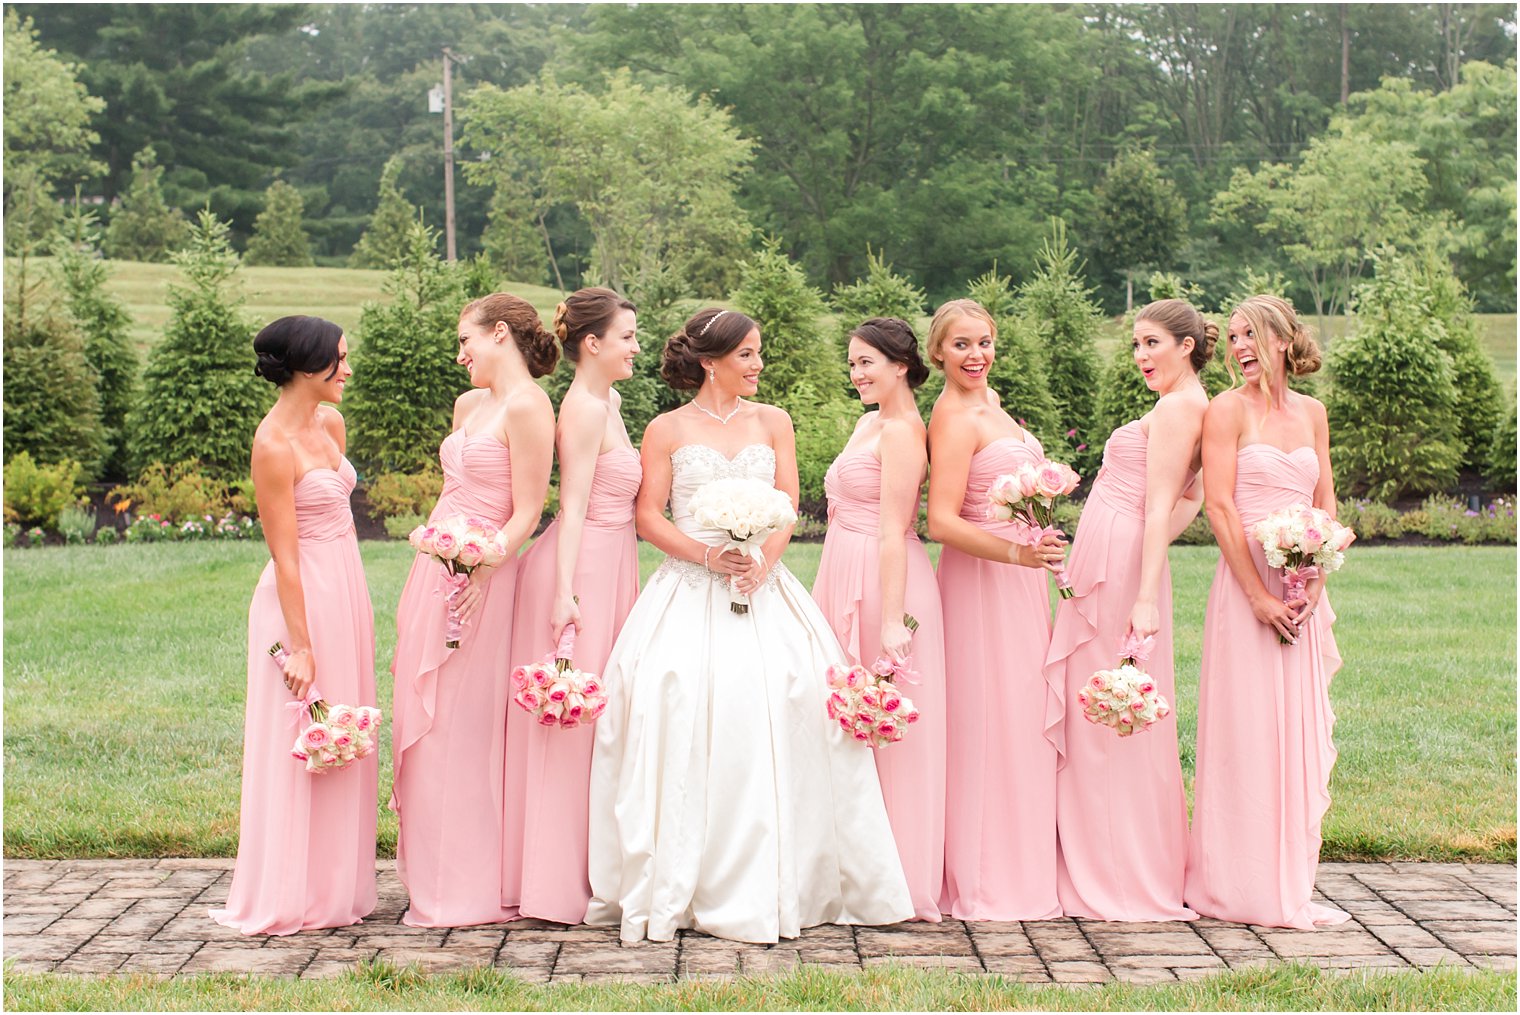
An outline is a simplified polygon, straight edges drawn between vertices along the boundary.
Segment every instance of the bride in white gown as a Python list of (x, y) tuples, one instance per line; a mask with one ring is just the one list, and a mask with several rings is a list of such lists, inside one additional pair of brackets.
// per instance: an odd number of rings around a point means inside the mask
[[(889, 826), (872, 754), (827, 719), (824, 670), (845, 657), (806, 589), (778, 561), (791, 532), (776, 534), (765, 543), (764, 563), (717, 549), (724, 537), (695, 524), (687, 508), (694, 491), (715, 478), (749, 477), (772, 483), (796, 500), (798, 488), (793, 429), (783, 410), (740, 399), (755, 391), (761, 365), (759, 326), (737, 311), (704, 310), (667, 344), (662, 373), (676, 388), (699, 389), (693, 401), (652, 421), (642, 444), (644, 475), (637, 508), (639, 534), (670, 555), (646, 585), (619, 635), (603, 674), (610, 706), (597, 723), (591, 779), (589, 924), (620, 925), (622, 940), (671, 940), (680, 927), (747, 942), (775, 942), (819, 923), (884, 924), (910, 919), (914, 913)], [(751, 597), (750, 611), (741, 615), (730, 610), (729, 582)]]

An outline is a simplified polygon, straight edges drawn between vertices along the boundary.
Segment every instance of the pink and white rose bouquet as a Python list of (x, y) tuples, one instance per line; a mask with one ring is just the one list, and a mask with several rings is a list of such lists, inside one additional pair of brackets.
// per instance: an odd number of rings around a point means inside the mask
[(444, 519), (419, 526), (409, 535), (409, 542), (420, 553), (433, 557), (443, 566), (442, 581), (446, 590), (444, 594), (449, 607), (446, 631), (446, 648), (459, 648), (463, 625), (457, 611), (457, 600), (468, 585), (470, 574), (478, 567), (500, 565), (507, 555), (506, 533), (483, 520), (462, 515), (454, 515)]
[(1170, 705), (1140, 664), (1147, 660), (1154, 643), (1154, 637), (1138, 639), (1131, 634), (1124, 639), (1120, 649), (1120, 667), (1094, 673), (1076, 695), (1085, 718), (1092, 723), (1109, 727), (1122, 737), (1145, 731), (1171, 713)]
[[(772, 534), (793, 524), (798, 520), (789, 496), (763, 481), (747, 478), (718, 479), (703, 485), (691, 498), (689, 507), (695, 522), (705, 528), (724, 532), (728, 538), (719, 551), (736, 550), (757, 560), (761, 558), (763, 541)], [(730, 582), (731, 610), (737, 614), (746, 614), (749, 608), (748, 597), (733, 590)]]
[[(369, 706), (329, 705), (314, 685), (303, 699), (287, 703), (286, 708), (292, 711), (292, 727), (300, 728), (306, 718), (309, 722), (299, 734), (290, 752), (294, 759), (304, 762), (309, 773), (319, 774), (341, 769), (374, 753), (383, 716), (379, 709)], [(289, 655), (279, 641), (267, 651), (282, 673)]]
[[(1043, 458), (1039, 463), (1026, 463), (1010, 474), (999, 475), (990, 487), (987, 514), (990, 519), (1021, 522), (1024, 526), (1018, 538), (1032, 545), (1048, 534), (1057, 531), (1054, 522), (1054, 503), (1057, 498), (1071, 494), (1080, 482), (1080, 476), (1066, 464)], [(1074, 595), (1064, 569), (1056, 573), (1056, 583), (1060, 597), (1068, 599)]]
[[(1353, 530), (1339, 523), (1324, 510), (1301, 503), (1273, 512), (1253, 527), (1251, 535), (1263, 548), (1268, 566), (1283, 569), (1283, 602), (1290, 602), (1303, 598), (1308, 580), (1340, 570), (1344, 563), (1344, 552), (1355, 538)], [(1279, 641), (1286, 641), (1279, 632)]]
[[(832, 665), (825, 671), (830, 693), (825, 706), (829, 718), (857, 741), (878, 749), (902, 740), (908, 726), (918, 721), (920, 715), (913, 702), (897, 687), (897, 682), (918, 684), (916, 676), (907, 663), (880, 658), (868, 669), (859, 665), (850, 666)], [(904, 615), (904, 624), (915, 631), (919, 624), (910, 616)]]
[(596, 674), (575, 669), (572, 664), (575, 629), (567, 625), (554, 654), (544, 661), (515, 667), (511, 673), (513, 700), (519, 707), (535, 717), (539, 725), (569, 729), (592, 723), (605, 711), (608, 703), (607, 696)]

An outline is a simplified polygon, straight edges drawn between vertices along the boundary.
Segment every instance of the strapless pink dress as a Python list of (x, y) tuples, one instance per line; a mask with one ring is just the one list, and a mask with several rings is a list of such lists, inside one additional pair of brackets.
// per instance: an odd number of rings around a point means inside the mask
[[(592, 724), (572, 729), (540, 727), (529, 714), (513, 704), (508, 708), (502, 902), (520, 915), (567, 924), (582, 923), (591, 896), (587, 868), (589, 779), (595, 732)], [(582, 620), (572, 656), (577, 669), (601, 674), (617, 635), (638, 594), (637, 540), (634, 523), (634, 502), (642, 478), (639, 454), (631, 448), (618, 447), (601, 454), (595, 466), (573, 583)], [(549, 619), (555, 591), (559, 526), (556, 519), (521, 558), (511, 665), (539, 660), (553, 654)]]
[[(946, 725), (942, 612), (939, 591), (929, 556), (911, 526), (903, 535), (908, 556), (904, 608), (920, 623), (912, 642), (911, 664), (920, 683), (901, 685), (922, 716), (899, 743), (873, 751), (892, 830), (912, 898), (916, 919), (938, 923), (944, 875)], [(828, 500), (828, 529), (812, 594), (852, 663), (870, 667), (880, 654), (881, 605), (879, 542), (881, 462), (867, 449), (843, 454), (832, 463), (824, 481)]]
[[(410, 926), (441, 927), (500, 922), (514, 915), (502, 904), (499, 860), (502, 848), (503, 761), (517, 559), (500, 564), (486, 587), (483, 603), (465, 626), (459, 649), (445, 648), (447, 615), (443, 566), (431, 558), (418, 554), (403, 589), (397, 611), (397, 642), (394, 661), (394, 788), (391, 805), (400, 818), (397, 872), (410, 893), (410, 907), (402, 921)], [(461, 514), (501, 527), (512, 513), (510, 452), (495, 436), (455, 430), (443, 441), (439, 454), (446, 482), (430, 521)]]
[[(1242, 923), (1308, 929), (1345, 922), (1348, 914), (1311, 901), (1321, 839), (1321, 823), (1330, 803), (1328, 784), (1336, 756), (1328, 685), (1341, 663), (1331, 628), (1335, 618), (1326, 594), (1292, 646), (1281, 644), (1274, 629), (1259, 622), (1224, 559), (1220, 559), (1207, 603), (1199, 694), (1198, 735), (1193, 814), (1184, 898), (1200, 915)], [(1238, 449), (1235, 501), (1258, 573), (1272, 596), (1282, 595), (1281, 570), (1267, 568), (1262, 547), (1249, 537), (1249, 528), (1273, 511), (1299, 503), (1312, 504), (1319, 473), (1315, 450), (1307, 445), (1288, 452), (1259, 442)]]
[[(946, 546), (941, 553), (938, 574), (944, 617), (947, 704), (946, 885), (940, 908), (957, 919), (1013, 921), (1050, 919), (1062, 916), (1056, 889), (1056, 748), (1045, 736), (1046, 694), (1043, 666), (1050, 639), (1048, 571), (983, 560)], [(961, 517), (1004, 538), (1012, 538), (1015, 526), (986, 518), (987, 494), (997, 476), (1044, 457), (1039, 443), (1033, 437), (996, 439), (972, 457)]]
[[(215, 921), (248, 934), (283, 934), (355, 924), (374, 909), (377, 895), (375, 857), (378, 754), (336, 771), (312, 775), (289, 753), (304, 723), (292, 724), (291, 696), (267, 650), (277, 641), (291, 645), (277, 594), (273, 561), (262, 572), (248, 611), (247, 690), (238, 854), (227, 905), (209, 913)], [(301, 580), (319, 692), (331, 704), (376, 706), (373, 615), (357, 543), (349, 499), (357, 480), (354, 470), (345, 458), (337, 470), (318, 468), (307, 471), (294, 486)]]
[[(1187, 809), (1177, 743), (1170, 572), (1164, 561), (1157, 605), (1161, 622), (1149, 660), (1142, 664), (1174, 712), (1144, 732), (1124, 738), (1086, 720), (1076, 694), (1095, 671), (1116, 667), (1129, 616), (1139, 591), (1145, 516), (1147, 437), (1138, 419), (1116, 428), (1105, 446), (1102, 466), (1084, 506), (1067, 570), (1077, 597), (1059, 601), (1045, 671), (1049, 692), (1045, 733), (1062, 756), (1057, 778), (1058, 888), (1061, 907), (1068, 916), (1117, 921), (1171, 921), (1197, 918), (1182, 902), (1187, 842)], [(1114, 777), (1124, 772), (1122, 798), (1116, 802)]]

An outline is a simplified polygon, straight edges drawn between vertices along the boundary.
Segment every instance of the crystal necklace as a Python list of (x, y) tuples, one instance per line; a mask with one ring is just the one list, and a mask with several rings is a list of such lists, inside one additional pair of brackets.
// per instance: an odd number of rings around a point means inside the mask
[(703, 406), (694, 398), (691, 403), (700, 411), (712, 418), (716, 420), (721, 424), (725, 425), (737, 414), (743, 403), (742, 399), (736, 399), (736, 403), (733, 409), (725, 415), (721, 416)]

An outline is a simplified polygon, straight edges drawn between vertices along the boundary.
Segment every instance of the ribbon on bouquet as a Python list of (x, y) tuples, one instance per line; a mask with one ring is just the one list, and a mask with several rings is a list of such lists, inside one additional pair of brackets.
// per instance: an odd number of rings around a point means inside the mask
[(290, 723), (293, 728), (299, 729), (309, 715), (312, 721), (319, 721), (317, 716), (311, 711), (315, 705), (323, 700), (321, 693), (314, 684), (309, 689), (305, 697), (300, 699), (286, 702), (284, 707), (290, 712)]
[[(758, 533), (746, 540), (734, 539), (731, 533), (728, 541), (719, 549), (719, 553), (735, 550), (763, 565), (764, 559), (761, 537), (769, 535), (773, 530), (767, 530), (762, 533)], [(748, 595), (738, 592), (734, 586), (734, 576), (728, 575), (728, 583), (730, 594), (730, 608), (733, 613), (741, 615), (748, 613), (750, 600)]]
[(1138, 664), (1146, 661), (1154, 648), (1155, 639), (1153, 635), (1148, 635), (1142, 638), (1136, 636), (1134, 632), (1130, 629), (1122, 639), (1119, 650), (1119, 659), (1123, 662)]
[(562, 631), (556, 646), (545, 658), (545, 662), (554, 666), (561, 672), (569, 668), (573, 659), (573, 651), (576, 641), (576, 627), (572, 624), (567, 624)]
[[(1021, 541), (1030, 546), (1036, 546), (1046, 535), (1060, 535), (1065, 534), (1055, 525), (1042, 526), (1027, 516), (1013, 519), (1020, 525), (1016, 532), (1016, 541)], [(1054, 573), (1056, 584), (1061, 598), (1066, 599), (1073, 598), (1074, 592), (1068, 575), (1063, 564), (1062, 568)]]
[[(897, 662), (884, 656), (879, 657), (871, 668), (876, 675), (888, 679), (895, 684), (901, 682), (917, 686), (921, 684), (918, 672), (911, 667), (911, 655)], [(910, 636), (918, 630), (920, 623), (910, 614), (904, 613), (902, 620), (904, 625), (910, 632)]]
[(441, 579), (442, 587), (435, 593), (443, 596), (447, 604), (445, 639), (446, 648), (459, 648), (463, 627), (463, 623), (459, 616), (456, 604), (458, 598), (469, 585), (469, 574), (464, 572), (455, 572), (440, 564), (442, 571)]
[[(1320, 576), (1320, 569), (1312, 565), (1295, 568), (1290, 566), (1283, 568), (1283, 595), (1282, 600), (1285, 604), (1304, 597), (1308, 581)], [(1278, 637), (1281, 644), (1294, 644), (1279, 632)]]

